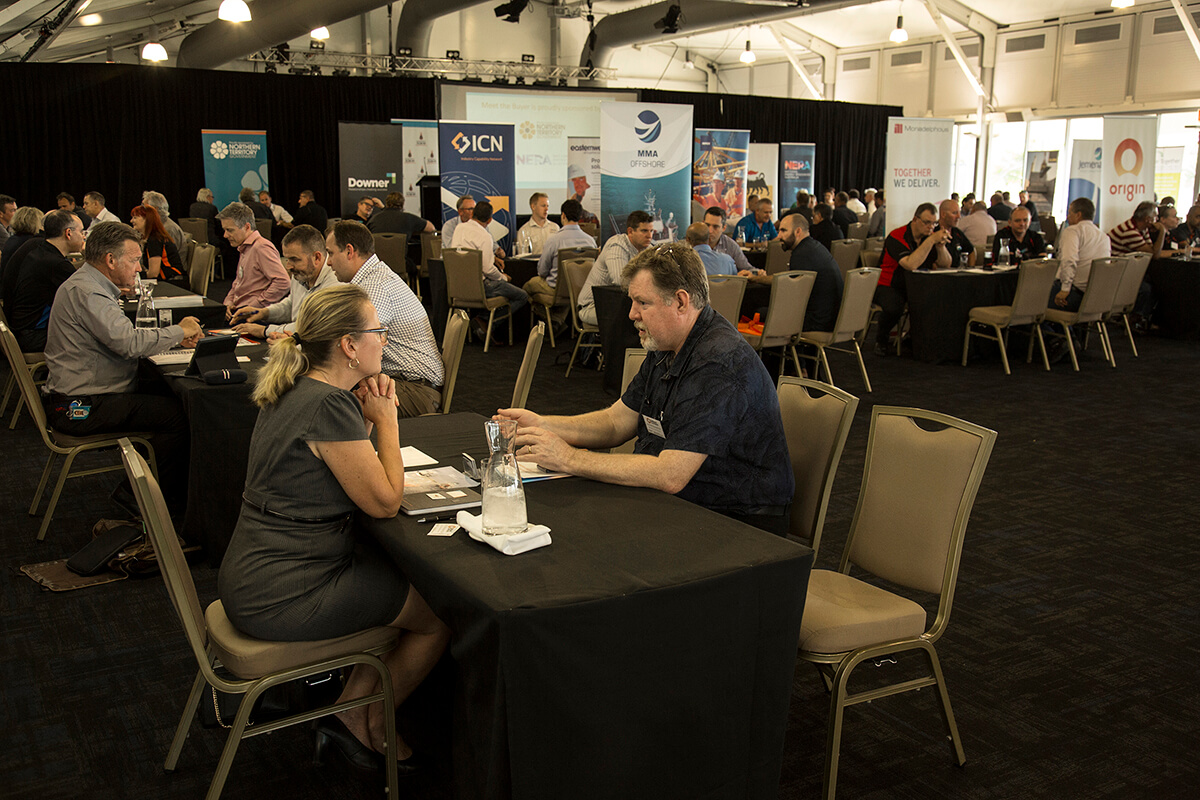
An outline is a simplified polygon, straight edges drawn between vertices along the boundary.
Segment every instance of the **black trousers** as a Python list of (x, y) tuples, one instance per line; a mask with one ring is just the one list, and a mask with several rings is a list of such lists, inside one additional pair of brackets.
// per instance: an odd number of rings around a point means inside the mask
[(877, 330), (876, 343), (888, 347), (891, 330), (897, 325), (903, 313), (907, 302), (905, 293), (894, 286), (877, 286), (875, 290), (873, 300), (881, 309), (877, 319)]
[[(154, 448), (160, 483), (164, 496), (173, 515), (181, 514), (186, 504), (189, 431), (186, 415), (178, 398), (144, 393), (76, 396), (50, 395), (44, 401), (49, 423), (54, 429), (71, 436), (83, 436), (119, 432), (150, 432), (149, 440)], [(73, 400), (80, 404), (75, 410), (71, 408)], [(81, 416), (83, 407), (87, 407), (86, 417)]]

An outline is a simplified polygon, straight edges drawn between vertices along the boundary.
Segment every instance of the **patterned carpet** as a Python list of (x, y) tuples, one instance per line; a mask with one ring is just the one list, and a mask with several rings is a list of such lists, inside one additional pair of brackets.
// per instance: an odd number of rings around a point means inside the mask
[[(836, 566), (856, 500), (872, 403), (911, 405), (946, 412), (995, 429), (999, 438), (969, 526), (950, 628), (938, 645), (968, 760), (955, 768), (931, 690), (851, 708), (845, 718), (839, 794), (841, 798), (1191, 797), (1200, 774), (1194, 750), (1200, 735), (1198, 565), (1200, 516), (1188, 487), (1196, 477), (1200, 430), (1196, 381), (1200, 344), (1147, 337), (1139, 340), (1140, 360), (1118, 342), (1116, 371), (1105, 365), (1095, 344), (1077, 375), (1063, 362), (1050, 373), (1018, 362), (1006, 377), (995, 360), (933, 367), (904, 358), (867, 358), (875, 393), (867, 396), (851, 363), (840, 355), (833, 366), (844, 388), (863, 397), (833, 491), (819, 567)], [(23, 564), (65, 557), (82, 547), (96, 518), (116, 513), (107, 498), (113, 475), (72, 480), (44, 544), (34, 540), (38, 522), (25, 514), (46, 452), (25, 416), (16, 431), (0, 430), (3, 452), (0, 612), (5, 622), (0, 667), (4, 687), (0, 715), (0, 795), (16, 798), (150, 798), (203, 796), (224, 741), (220, 732), (193, 728), (175, 775), (160, 768), (195, 667), (158, 578), (131, 580), (69, 593), (45, 593), (17, 570)], [(310, 733), (297, 727), (243, 743), (224, 797), (379, 797), (380, 785), (310, 764)], [(828, 701), (815, 670), (797, 664), (779, 798), (810, 798), (820, 792)], [(454, 410), (487, 413), (508, 402), (523, 348), (499, 347), (485, 356), (477, 344), (466, 350)], [(544, 348), (529, 402), (534, 410), (585, 411), (610, 403), (594, 370), (573, 371), (569, 380), (555, 362), (568, 348)], [(403, 782), (406, 797), (448, 798), (451, 773), (445, 725), (407, 732), (429, 754), (434, 768)], [(452, 665), (444, 665), (401, 717), (447, 720)], [(215, 569), (200, 563), (193, 570), (203, 603), (215, 598)], [(899, 673), (920, 667), (918, 656), (882, 669)], [(859, 688), (871, 681), (870, 666), (860, 668)]]

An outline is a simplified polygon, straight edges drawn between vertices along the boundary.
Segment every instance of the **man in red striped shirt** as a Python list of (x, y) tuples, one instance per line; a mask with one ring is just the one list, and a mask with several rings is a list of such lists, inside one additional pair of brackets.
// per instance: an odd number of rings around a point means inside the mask
[[(1136, 252), (1157, 253), (1161, 251), (1167, 227), (1157, 221), (1155, 205), (1149, 201), (1139, 203), (1130, 219), (1117, 225), (1108, 232), (1111, 244), (1112, 257), (1121, 256)], [(1153, 235), (1150, 230), (1156, 231)]]

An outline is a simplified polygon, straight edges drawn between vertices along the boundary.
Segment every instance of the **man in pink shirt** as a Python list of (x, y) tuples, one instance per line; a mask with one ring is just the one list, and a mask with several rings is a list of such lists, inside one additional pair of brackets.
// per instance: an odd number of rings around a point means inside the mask
[(228, 293), (223, 302), (227, 310), (227, 318), (231, 319), (239, 307), (246, 306), (264, 308), (283, 299), (290, 291), (290, 280), (274, 245), (256, 230), (253, 211), (247, 206), (239, 202), (233, 202), (216, 215), (227, 239), (239, 252), (237, 274)]

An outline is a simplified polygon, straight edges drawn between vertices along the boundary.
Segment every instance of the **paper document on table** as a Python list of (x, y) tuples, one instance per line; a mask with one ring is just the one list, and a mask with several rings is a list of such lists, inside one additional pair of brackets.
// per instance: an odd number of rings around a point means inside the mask
[(994, 270), (989, 270), (981, 268), (969, 268), (960, 271), (969, 274), (989, 274)]
[(154, 304), (157, 309), (174, 309), (203, 306), (205, 298), (199, 295), (185, 295), (181, 296), (161, 297), (154, 297)]
[(409, 446), (401, 447), (401, 456), (406, 469), (411, 468), (434, 465), (438, 463), (437, 460), (432, 458), (415, 447)]
[(524, 483), (534, 482), (568, 477), (572, 477), (569, 473), (553, 471), (543, 468), (537, 463), (518, 460), (519, 468), (523, 484)]
[(405, 471), (404, 492), (428, 492), (478, 486), (478, 482), (472, 480), (460, 471), (452, 467), (441, 467), (433, 469), (418, 469)]
[[(190, 363), (195, 350), (174, 350), (165, 353), (149, 356), (149, 360), (156, 365), (161, 366), (177, 365)], [(249, 362), (250, 358), (247, 356), (237, 356), (238, 362)]]

